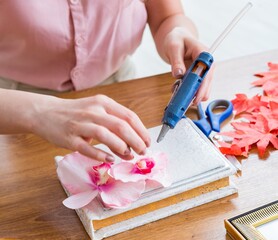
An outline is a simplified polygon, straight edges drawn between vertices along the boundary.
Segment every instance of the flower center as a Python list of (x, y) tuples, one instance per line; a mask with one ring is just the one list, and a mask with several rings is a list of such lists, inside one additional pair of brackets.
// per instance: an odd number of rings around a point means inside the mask
[(138, 160), (135, 165), (134, 168), (134, 172), (140, 174), (145, 174), (150, 173), (155, 164), (154, 160), (151, 158), (144, 158), (139, 160)]
[(95, 166), (94, 165), (89, 173), (89, 174), (92, 180), (92, 182), (98, 186), (106, 184), (110, 178), (109, 173), (108, 175), (108, 171), (111, 167), (111, 164), (107, 163), (102, 163), (102, 164)]

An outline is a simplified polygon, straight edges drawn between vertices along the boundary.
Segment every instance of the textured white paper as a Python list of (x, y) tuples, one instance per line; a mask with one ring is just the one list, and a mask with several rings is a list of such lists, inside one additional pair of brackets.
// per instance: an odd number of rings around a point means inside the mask
[(149, 130), (152, 139), (152, 143), (151, 150), (155, 152), (157, 151), (161, 151), (165, 152), (168, 156), (169, 162), (170, 173), (173, 178), (173, 182), (177, 182), (192, 178), (209, 171), (219, 168), (224, 167), (226, 163), (223, 159), (222, 156), (210, 141), (201, 133), (195, 127), (192, 122), (188, 119), (182, 119), (177, 125), (174, 129), (170, 129), (164, 139), (159, 143), (156, 142), (157, 137), (161, 129), (161, 126), (156, 127)]

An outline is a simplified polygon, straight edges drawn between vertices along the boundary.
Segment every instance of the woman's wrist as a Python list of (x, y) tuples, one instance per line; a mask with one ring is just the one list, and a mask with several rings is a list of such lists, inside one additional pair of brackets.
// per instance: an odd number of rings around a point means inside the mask
[(168, 39), (167, 38), (172, 34), (170, 33), (175, 33), (182, 39), (188, 38), (193, 39), (198, 39), (198, 33), (197, 29), (194, 24), (189, 18), (182, 14), (178, 14), (180, 15), (175, 15), (170, 17), (163, 22), (154, 34), (153, 36), (155, 41), (158, 52), (163, 59), (167, 62), (169, 60), (166, 55), (165, 50), (165, 44)]
[(43, 116), (40, 116), (40, 112), (45, 106), (49, 105), (54, 97), (45, 95), (41, 95), (22, 91), (1, 89), (0, 90), (1, 105), (0, 108), (1, 112), (0, 123), (0, 133), (4, 134), (25, 133), (35, 133), (37, 128), (39, 124), (39, 119)]
[(50, 116), (52, 109), (52, 107), (54, 112), (54, 107), (58, 105), (57, 102), (58, 98), (53, 96), (45, 95), (34, 94), (32, 97), (32, 101), (29, 105), (30, 108), (28, 110), (24, 116), (24, 117), (28, 122), (26, 125), (26, 130), (31, 133), (39, 135), (41, 135), (41, 132), (44, 127), (44, 120), (48, 118)]

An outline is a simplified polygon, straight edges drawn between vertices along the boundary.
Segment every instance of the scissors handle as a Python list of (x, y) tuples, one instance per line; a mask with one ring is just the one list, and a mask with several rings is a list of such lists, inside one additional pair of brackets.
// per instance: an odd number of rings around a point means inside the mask
[(208, 137), (212, 130), (212, 128), (210, 124), (207, 120), (207, 118), (203, 110), (201, 103), (200, 102), (197, 106), (197, 109), (199, 120), (193, 120), (193, 121), (198, 128)]
[[(220, 126), (223, 121), (224, 121), (232, 114), (233, 110), (233, 106), (231, 102), (231, 101), (226, 100), (222, 99), (218, 99), (220, 100), (215, 100), (211, 102), (208, 106), (206, 110), (206, 114), (211, 125), (212, 130), (217, 131), (215, 132), (220, 132)], [(225, 108), (225, 110), (218, 114), (213, 112), (214, 109), (218, 109), (219, 108)]]

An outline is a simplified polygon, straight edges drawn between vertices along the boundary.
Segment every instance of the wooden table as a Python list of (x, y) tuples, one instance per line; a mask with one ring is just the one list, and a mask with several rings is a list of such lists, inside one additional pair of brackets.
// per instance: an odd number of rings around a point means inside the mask
[[(62, 155), (69, 152), (56, 147), (33, 135), (1, 135), (0, 140), (0, 174), (1, 178), (0, 185), (0, 238), (25, 239), (89, 239), (75, 212), (64, 207), (61, 202), (66, 196), (57, 178), (53, 159), (55, 155)], [(241, 177), (233, 179), (239, 189), (239, 194), (221, 199), (146, 225), (108, 238), (109, 240), (146, 239), (154, 240), (169, 239), (210, 239), (229, 239), (226, 235), (223, 220), (278, 199), (278, 151), (269, 148), (270, 152), (266, 159), (259, 159), (255, 151), (243, 163), (243, 173)], [(107, 95), (136, 112), (148, 128), (160, 124), (163, 110), (170, 96), (170, 90), (173, 80), (169, 73), (157, 76), (105, 86), (97, 87), (86, 91), (63, 94), (61, 96), (67, 98), (78, 98), (93, 95), (99, 93)], [(217, 63), (213, 88), (210, 100), (218, 98), (233, 99), (235, 93), (244, 92), (253, 96), (259, 89), (252, 88), (250, 83), (255, 80), (253, 73), (267, 70), (266, 62), (271, 61), (278, 62), (278, 50), (247, 57)]]

